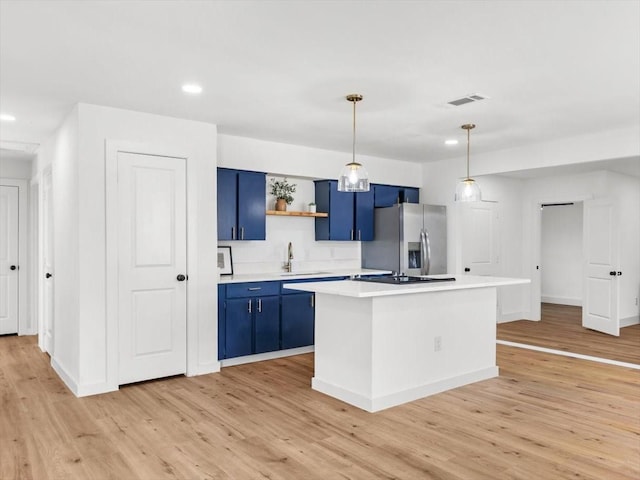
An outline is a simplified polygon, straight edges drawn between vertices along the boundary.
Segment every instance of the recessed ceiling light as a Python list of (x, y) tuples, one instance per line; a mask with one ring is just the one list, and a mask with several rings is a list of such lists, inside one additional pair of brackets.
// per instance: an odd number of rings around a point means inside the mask
[(184, 84), (182, 87), (182, 91), (189, 94), (200, 94), (203, 90), (201, 86), (196, 84)]
[(2, 113), (4, 114), (0, 114), (0, 121), (8, 122), (12, 122), (16, 121), (16, 117), (12, 115)]
[(459, 143), (458, 140), (454, 139), (449, 139), (445, 141), (446, 146), (447, 145), (457, 145)]

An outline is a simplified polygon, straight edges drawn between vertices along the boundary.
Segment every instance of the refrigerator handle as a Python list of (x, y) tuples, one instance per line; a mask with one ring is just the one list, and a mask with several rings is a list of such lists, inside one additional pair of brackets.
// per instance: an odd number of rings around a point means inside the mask
[(429, 236), (426, 230), (422, 229), (420, 232), (420, 241), (421, 267), (421, 275), (429, 275), (431, 253)]

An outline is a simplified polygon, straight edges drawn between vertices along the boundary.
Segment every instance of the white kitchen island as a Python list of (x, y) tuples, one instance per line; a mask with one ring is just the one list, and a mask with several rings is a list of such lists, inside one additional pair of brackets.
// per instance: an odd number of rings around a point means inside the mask
[(529, 283), (529, 279), (522, 279), (457, 275), (456, 281), (422, 284), (391, 285), (347, 280), (343, 281), (288, 284), (286, 288), (316, 292), (315, 343), (315, 367), (312, 388), (370, 412), (374, 412), (467, 384), (497, 376), (496, 353), (496, 287)]

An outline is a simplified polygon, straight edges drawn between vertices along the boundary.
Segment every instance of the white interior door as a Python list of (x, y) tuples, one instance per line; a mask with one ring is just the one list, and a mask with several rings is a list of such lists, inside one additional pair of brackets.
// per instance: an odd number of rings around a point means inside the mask
[(53, 211), (52, 180), (51, 171), (49, 170), (43, 175), (42, 188), (42, 262), (41, 266), (42, 316), (42, 320), (41, 333), (42, 337), (41, 348), (52, 356), (53, 353), (54, 317), (54, 283), (53, 274), (54, 268), (53, 231)]
[(18, 332), (19, 269), (18, 260), (19, 251), (18, 208), (19, 189), (15, 186), (0, 186), (0, 334), (12, 334)]
[(460, 236), (461, 258), (463, 272), (473, 275), (498, 275), (499, 269), (498, 204), (491, 202), (472, 202), (474, 203), (459, 204), (460, 226)]
[(583, 327), (618, 336), (620, 327), (618, 311), (618, 272), (619, 268), (618, 249), (618, 224), (617, 213), (613, 199), (606, 199), (588, 200), (584, 201), (583, 225), (584, 259), (584, 286), (582, 320)]
[(186, 199), (186, 159), (118, 152), (118, 267), (119, 384), (128, 383), (178, 374), (186, 373), (186, 292)]

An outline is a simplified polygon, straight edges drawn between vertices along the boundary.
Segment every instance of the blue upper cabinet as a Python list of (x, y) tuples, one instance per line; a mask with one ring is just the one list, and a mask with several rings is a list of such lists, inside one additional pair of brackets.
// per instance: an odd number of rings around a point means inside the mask
[(376, 184), (373, 185), (374, 195), (374, 203), (375, 207), (388, 207), (400, 203), (419, 203), (419, 188)]
[(218, 240), (265, 240), (266, 234), (265, 222), (266, 202), (266, 173), (243, 171), (221, 168), (217, 168), (217, 182)]
[(402, 203), (420, 203), (419, 196), (419, 189), (411, 187), (402, 187), (400, 191), (400, 198)]
[(373, 186), (374, 194), (374, 203), (375, 207), (387, 207), (392, 206), (399, 203), (400, 187), (387, 185), (379, 185), (377, 184)]
[(355, 193), (355, 209), (354, 236), (356, 240), (363, 241), (370, 241), (374, 239), (374, 189), (369, 189), (371, 191)]
[(346, 192), (338, 192), (337, 188), (338, 182), (334, 180), (315, 181), (315, 199), (318, 211), (330, 213), (327, 218), (316, 218), (316, 240), (338, 240), (343, 241), (360, 240), (364, 241), (373, 239), (373, 216), (374, 198), (373, 191), (360, 193)]

